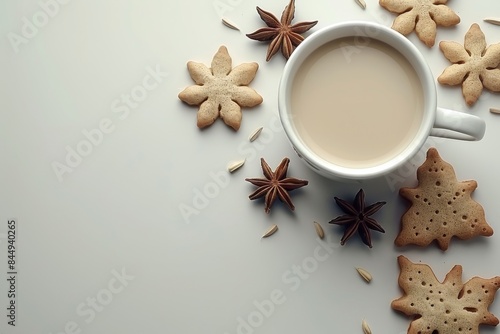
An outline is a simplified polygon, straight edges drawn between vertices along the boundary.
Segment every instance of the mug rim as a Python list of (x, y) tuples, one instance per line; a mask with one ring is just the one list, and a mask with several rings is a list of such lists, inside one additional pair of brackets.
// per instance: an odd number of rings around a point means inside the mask
[[(414, 156), (421, 148), (429, 135), (435, 121), (437, 104), (436, 97), (436, 87), (431, 70), (422, 54), (415, 45), (399, 32), (375, 22), (365, 21), (345, 21), (326, 26), (309, 35), (293, 52), (285, 65), (278, 89), (278, 104), (280, 120), (287, 136), (297, 154), (311, 167), (320, 174), (331, 178), (350, 179), (369, 179), (384, 175), (398, 168)], [(406, 148), (390, 160), (376, 166), (353, 168), (337, 165), (324, 159), (304, 144), (295, 130), (291, 115), (291, 91), (294, 77), (302, 64), (309, 55), (323, 45), (334, 40), (351, 36), (369, 37), (387, 43), (403, 55), (410, 63), (418, 75), (421, 84), (424, 97), (423, 117), (419, 128), (414, 138)], [(365, 33), (371, 29), (378, 33), (373, 36), (368, 34), (360, 35), (354, 32), (355, 28), (365, 29)], [(350, 29), (353, 34), (346, 34)]]

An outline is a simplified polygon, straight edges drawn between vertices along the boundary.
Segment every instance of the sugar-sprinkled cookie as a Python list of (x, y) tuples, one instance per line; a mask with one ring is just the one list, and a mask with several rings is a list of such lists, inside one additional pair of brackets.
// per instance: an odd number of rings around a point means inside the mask
[(408, 35), (414, 30), (421, 41), (423, 41), (428, 47), (432, 47), (435, 43), (436, 34), (438, 25), (446, 27), (456, 25), (460, 22), (460, 17), (448, 7), (445, 4), (448, 0), (379, 0), (379, 4), (384, 8), (393, 13), (399, 14), (393, 23), (392, 28), (404, 35)]
[(473, 23), (464, 38), (464, 45), (451, 41), (440, 41), (439, 47), (447, 59), (453, 64), (446, 68), (438, 78), (439, 83), (445, 85), (462, 85), (462, 92), (466, 102), (470, 106), (474, 104), (480, 96), (484, 87), (491, 91), (500, 92), (500, 70), (498, 67), (500, 64), (500, 43), (494, 44), (487, 47), (485, 36), (478, 24)]
[(258, 69), (258, 64), (254, 62), (250, 63), (245, 63), (232, 68), (232, 60), (225, 46), (221, 46), (213, 58), (210, 69), (203, 64), (191, 61), (187, 63), (189, 74), (196, 84), (185, 89), (178, 95), (179, 99), (191, 105), (199, 105), (199, 109), (197, 115), (197, 124), (199, 128), (204, 128), (212, 124), (218, 117), (222, 118), (224, 122), (235, 130), (238, 130), (241, 124), (242, 116), (241, 107), (253, 107), (262, 103), (263, 99), (256, 91), (248, 86), (255, 76)]
[(493, 230), (486, 221), (483, 207), (471, 198), (471, 194), (477, 188), (477, 182), (473, 180), (465, 181), (458, 181), (452, 165), (442, 160), (436, 148), (429, 148), (426, 160), (417, 170), (418, 187), (414, 188), (402, 187), (398, 193), (412, 204), (401, 218), (401, 229), (395, 241), (396, 246), (402, 246), (413, 244), (420, 246), (427, 246), (435, 239), (440, 249), (444, 251), (448, 248), (451, 238), (455, 236), (460, 239), (469, 239), (479, 236), (492, 236)]

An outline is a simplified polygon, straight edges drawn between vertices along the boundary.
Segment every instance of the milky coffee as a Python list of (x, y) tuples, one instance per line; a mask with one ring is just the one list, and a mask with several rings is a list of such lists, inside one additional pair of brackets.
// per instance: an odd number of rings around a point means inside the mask
[(407, 147), (417, 133), (423, 117), (424, 109), (424, 100), (422, 86), (417, 74), (405, 57), (392, 47), (376, 39), (368, 39), (361, 45), (357, 45), (355, 37), (346, 37), (327, 43), (316, 50), (304, 60), (293, 81), (291, 99), (291, 114), (299, 136), (310, 149), (325, 160), (338, 165), (351, 168), (364, 168), (374, 166), (390, 160)]

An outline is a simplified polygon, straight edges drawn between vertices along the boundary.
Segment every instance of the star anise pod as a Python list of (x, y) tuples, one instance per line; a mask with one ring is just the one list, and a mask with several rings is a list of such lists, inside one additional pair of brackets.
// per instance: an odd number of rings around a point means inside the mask
[(285, 157), (278, 166), (274, 172), (263, 158), (261, 158), (261, 165), (265, 178), (246, 178), (245, 180), (258, 187), (249, 197), (250, 200), (254, 200), (265, 196), (265, 212), (269, 213), (272, 205), (277, 197), (283, 202), (293, 211), (295, 208), (290, 198), (289, 191), (308, 185), (308, 181), (290, 177), (286, 177), (287, 172), (290, 160), (289, 158)]
[(318, 21), (302, 22), (291, 25), (295, 11), (295, 0), (291, 0), (285, 8), (282, 14), (280, 21), (271, 13), (264, 10), (257, 6), (256, 9), (261, 18), (266, 24), (268, 27), (262, 28), (246, 36), (252, 39), (260, 41), (271, 41), (267, 51), (266, 61), (269, 61), (277, 52), (280, 48), (283, 55), (287, 60), (294, 50), (305, 38), (300, 34), (302, 34), (309, 30), (316, 25)]
[(385, 233), (384, 229), (371, 216), (379, 210), (387, 202), (377, 202), (368, 206), (365, 206), (365, 195), (363, 189), (362, 189), (356, 194), (353, 205), (344, 200), (334, 196), (334, 198), (338, 206), (344, 211), (345, 215), (340, 216), (330, 221), (329, 223), (343, 226), (345, 228), (343, 236), (341, 240), (341, 245), (344, 245), (347, 240), (357, 231), (364, 243), (371, 248), (372, 248), (370, 229)]

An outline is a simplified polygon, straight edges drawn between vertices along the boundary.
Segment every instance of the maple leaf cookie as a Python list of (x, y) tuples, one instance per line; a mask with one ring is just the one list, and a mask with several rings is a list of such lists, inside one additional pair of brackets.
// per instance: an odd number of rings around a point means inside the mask
[(254, 78), (258, 69), (258, 64), (254, 62), (241, 64), (232, 69), (232, 60), (225, 46), (221, 46), (213, 58), (210, 69), (203, 64), (191, 61), (186, 64), (191, 77), (196, 84), (185, 89), (178, 95), (179, 99), (191, 105), (199, 105), (199, 109), (197, 113), (197, 124), (200, 129), (208, 126), (215, 122), (218, 117), (222, 118), (224, 122), (235, 130), (240, 128), (242, 116), (241, 107), (253, 107), (262, 103), (263, 99), (256, 91), (247, 86)]
[(453, 236), (463, 240), (473, 238), (477, 236), (492, 236), (493, 230), (486, 221), (483, 207), (471, 198), (471, 194), (477, 188), (477, 182), (473, 180), (465, 181), (458, 181), (453, 166), (442, 159), (435, 148), (429, 148), (426, 160), (417, 170), (418, 187), (414, 188), (401, 188), (398, 193), (412, 204), (401, 218), (401, 229), (395, 241), (396, 246), (405, 246), (410, 244), (425, 246), (436, 240), (440, 249), (444, 251), (448, 248), (450, 241)]
[(379, 4), (384, 8), (391, 12), (399, 15), (394, 21), (392, 27), (395, 30), (406, 36), (414, 30), (420, 40), (424, 42), (428, 47), (432, 47), (435, 43), (436, 34), (438, 25), (446, 27), (456, 25), (460, 22), (459, 16), (444, 4), (448, 1), (446, 0), (379, 0)]
[(485, 36), (478, 24), (473, 23), (464, 38), (464, 45), (450, 41), (443, 41), (439, 43), (439, 48), (447, 59), (453, 64), (445, 69), (441, 75), (437, 79), (440, 84), (447, 85), (462, 85), (462, 92), (466, 102), (470, 106), (474, 104), (480, 96), (484, 87), (495, 92), (500, 92), (500, 69), (496, 67), (500, 66), (500, 43), (494, 44), (487, 47)]
[(496, 326), (500, 321), (488, 309), (494, 300), (496, 292), (500, 287), (500, 277), (485, 279), (477, 276), (464, 283), (462, 281), (462, 269), (461, 265), (455, 265), (448, 273), (443, 282), (439, 282), (431, 268), (425, 264), (415, 264), (402, 255), (398, 257), (400, 271), (398, 282), (400, 287), (403, 291), (403, 296), (391, 302), (391, 307), (413, 318), (406, 333), (413, 334), (430, 334), (434, 333), (445, 334), (456, 334), (460, 333), (479, 334), (479, 328), (481, 324)]

